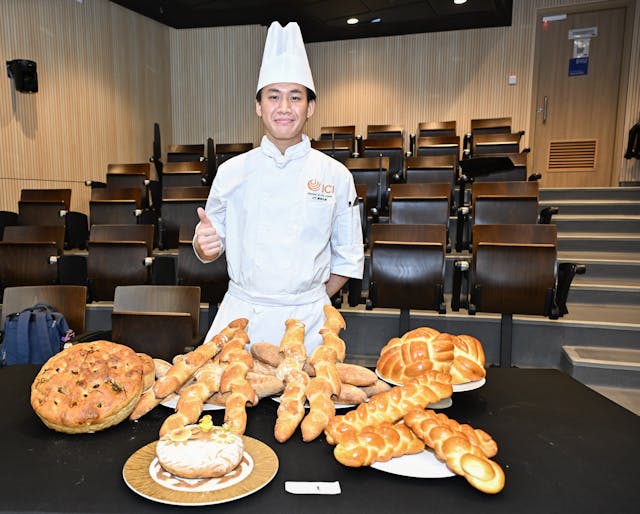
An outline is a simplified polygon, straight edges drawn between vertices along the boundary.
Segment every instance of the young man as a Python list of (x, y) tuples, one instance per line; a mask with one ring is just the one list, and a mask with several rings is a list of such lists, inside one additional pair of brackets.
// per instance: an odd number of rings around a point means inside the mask
[(339, 162), (311, 148), (309, 140), (303, 133), (304, 123), (316, 111), (315, 89), (299, 26), (290, 22), (284, 29), (275, 21), (268, 30), (256, 96), (256, 113), (263, 121), (265, 132), (260, 147), (221, 164), (212, 186), (205, 210), (197, 209), (200, 221), (195, 231), (194, 250), (203, 263), (213, 261), (224, 251), (226, 255), (230, 280), (229, 287), (207, 336), (207, 341), (234, 319), (244, 317), (249, 320), (248, 334), (252, 342), (265, 341), (279, 345), (288, 318), (298, 319), (306, 324), (305, 344), (309, 353), (323, 341), (318, 332), (324, 322), (323, 307), (350, 277), (361, 278), (364, 264), (362, 237), (354, 183), (350, 172)]

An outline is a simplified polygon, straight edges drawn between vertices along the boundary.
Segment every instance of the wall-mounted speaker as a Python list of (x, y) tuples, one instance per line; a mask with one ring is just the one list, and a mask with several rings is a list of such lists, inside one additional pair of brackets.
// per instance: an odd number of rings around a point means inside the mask
[(36, 62), (24, 59), (14, 59), (16, 60), (6, 61), (8, 77), (14, 80), (15, 87), (16, 91), (27, 93), (34, 93), (38, 91), (38, 83)]

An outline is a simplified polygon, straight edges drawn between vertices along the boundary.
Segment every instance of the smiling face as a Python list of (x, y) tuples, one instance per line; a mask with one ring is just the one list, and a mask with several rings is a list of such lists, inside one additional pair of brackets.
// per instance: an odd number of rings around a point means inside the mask
[(260, 101), (256, 101), (256, 114), (262, 118), (267, 137), (283, 154), (287, 148), (298, 143), (302, 140), (302, 134), (305, 122), (313, 113), (315, 109), (315, 100), (308, 101), (306, 88), (300, 84), (288, 83), (278, 83), (265, 86), (262, 90)]

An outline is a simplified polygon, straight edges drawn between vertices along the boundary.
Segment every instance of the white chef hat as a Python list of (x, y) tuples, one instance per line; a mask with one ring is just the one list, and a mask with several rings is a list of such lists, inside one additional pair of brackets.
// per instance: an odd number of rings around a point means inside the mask
[(290, 22), (283, 28), (279, 22), (273, 22), (269, 28), (265, 44), (256, 93), (266, 85), (277, 83), (296, 83), (304, 86), (315, 92), (313, 79), (299, 25), (295, 22)]

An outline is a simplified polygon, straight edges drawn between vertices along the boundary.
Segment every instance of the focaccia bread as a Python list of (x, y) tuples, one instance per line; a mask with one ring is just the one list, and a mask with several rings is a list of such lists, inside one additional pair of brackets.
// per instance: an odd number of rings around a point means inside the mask
[(84, 433), (98, 431), (119, 423), (129, 416), (139, 399), (143, 389), (143, 361), (132, 348), (108, 341), (95, 341), (93, 342), (75, 344), (52, 357), (42, 366), (31, 387), (31, 405), (35, 412), (47, 427), (64, 433)]
[(205, 416), (199, 424), (189, 425), (173, 430), (161, 437), (156, 446), (156, 453), (159, 462), (163, 469), (175, 475), (185, 478), (210, 478), (223, 476), (238, 466), (242, 460), (244, 451), (242, 438), (226, 428), (212, 425), (210, 416)]

